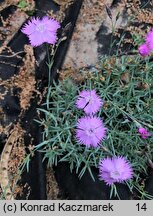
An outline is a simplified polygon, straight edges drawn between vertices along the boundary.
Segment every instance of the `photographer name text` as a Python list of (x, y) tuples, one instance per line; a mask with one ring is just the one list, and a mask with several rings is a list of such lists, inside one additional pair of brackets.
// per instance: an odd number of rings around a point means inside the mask
[(9, 212), (13, 211), (14, 213), (18, 211), (21, 212), (56, 212), (54, 211), (63, 212), (113, 212), (114, 210), (114, 205), (108, 202), (108, 203), (100, 205), (92, 204), (94, 205), (78, 204), (68, 204), (64, 202), (55, 203), (47, 204), (30, 204), (26, 202), (22, 202), (18, 205), (17, 206), (14, 202), (14, 205), (4, 205), (4, 212)]

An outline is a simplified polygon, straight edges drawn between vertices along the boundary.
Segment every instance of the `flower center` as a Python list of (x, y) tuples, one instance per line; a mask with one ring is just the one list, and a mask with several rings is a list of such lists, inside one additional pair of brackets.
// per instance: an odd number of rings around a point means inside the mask
[(87, 103), (93, 104), (92, 103), (93, 101), (91, 96), (90, 96), (86, 98)]
[(88, 129), (87, 131), (86, 129), (86, 133), (88, 136), (92, 136), (94, 132), (94, 129)]
[(45, 28), (44, 24), (38, 24), (36, 28), (36, 30), (40, 32), (44, 32)]
[(120, 177), (120, 173), (117, 171), (113, 171), (110, 173), (110, 177), (113, 179), (118, 179)]

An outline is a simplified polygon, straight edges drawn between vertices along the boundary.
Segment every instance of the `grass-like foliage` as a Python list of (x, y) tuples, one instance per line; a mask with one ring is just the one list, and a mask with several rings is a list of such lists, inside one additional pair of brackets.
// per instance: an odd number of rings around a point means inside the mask
[[(134, 175), (132, 179), (127, 183), (132, 191), (134, 187), (141, 191), (141, 177), (147, 176), (149, 166), (152, 166), (153, 150), (153, 138), (152, 134), (153, 126), (153, 77), (152, 73), (153, 69), (153, 64), (149, 60), (143, 61), (141, 57), (137, 56), (133, 57), (123, 56), (120, 59), (115, 56), (109, 57), (102, 57), (97, 70), (88, 72), (87, 69), (80, 71), (84, 77), (84, 81), (78, 85), (70, 77), (61, 82), (50, 87), (48, 91), (48, 95), (46, 105), (47, 109), (39, 109), (39, 111), (44, 113), (44, 118), (39, 121), (40, 124), (44, 126), (43, 138), (43, 142), (39, 144), (36, 148), (44, 152), (44, 159), (48, 159), (49, 165), (56, 165), (60, 162), (65, 161), (69, 162), (71, 171), (74, 168), (79, 177), (82, 177), (85, 171), (88, 170), (93, 178), (91, 167), (93, 166), (98, 168), (99, 161), (107, 157), (120, 156), (124, 156), (131, 163)], [(76, 104), (76, 100), (80, 91), (94, 89), (104, 102), (104, 105), (96, 115), (102, 119), (107, 130), (107, 135), (97, 148), (88, 148), (78, 142), (75, 136), (77, 120), (86, 114), (81, 110), (77, 109)], [(150, 134), (149, 138), (142, 139), (137, 129), (141, 127), (146, 128)]]

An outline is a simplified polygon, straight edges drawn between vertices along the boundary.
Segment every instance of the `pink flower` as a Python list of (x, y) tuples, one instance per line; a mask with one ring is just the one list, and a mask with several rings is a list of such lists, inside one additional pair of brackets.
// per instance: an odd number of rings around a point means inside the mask
[(86, 114), (94, 114), (98, 111), (99, 111), (101, 107), (103, 104), (103, 102), (99, 96), (97, 95), (95, 90), (83, 90), (79, 95), (78, 100), (77, 98), (76, 104), (77, 108), (82, 109), (83, 109)]
[(149, 32), (148, 33), (146, 36), (146, 42), (151, 50), (153, 50), (153, 29)]
[(121, 156), (122, 157), (117, 157), (102, 159), (99, 164), (99, 174), (100, 180), (104, 180), (105, 181), (107, 185), (111, 185), (116, 182), (118, 183), (122, 183), (123, 181), (131, 179), (133, 175), (133, 171), (129, 162), (125, 158)]
[(31, 45), (35, 47), (40, 45), (46, 42), (50, 44), (55, 44), (57, 40), (57, 29), (61, 27), (60, 26), (59, 22), (53, 19), (50, 19), (50, 18), (46, 16), (41, 19), (33, 17), (28, 23), (24, 25), (24, 27), (20, 30), (29, 37), (30, 43)]
[(143, 45), (142, 43), (138, 49), (140, 54), (140, 55), (145, 57), (145, 56), (149, 55), (151, 51), (147, 44), (145, 42)]
[(147, 139), (150, 135), (150, 133), (144, 128), (142, 127), (138, 129), (139, 134), (140, 134), (142, 139)]
[(106, 135), (106, 129), (103, 124), (103, 123), (100, 118), (96, 117), (92, 117), (88, 116), (87, 117), (83, 117), (79, 119), (77, 123), (76, 136), (77, 140), (82, 144), (88, 147), (94, 147), (96, 148), (105, 137)]

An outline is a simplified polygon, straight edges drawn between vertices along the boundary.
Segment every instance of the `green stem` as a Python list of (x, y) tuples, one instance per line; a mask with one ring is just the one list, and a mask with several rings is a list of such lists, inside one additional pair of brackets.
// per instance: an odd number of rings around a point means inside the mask
[(57, 44), (54, 51), (54, 49), (52, 49), (51, 55), (51, 59), (50, 57), (50, 53), (48, 44), (46, 44), (47, 54), (48, 58), (48, 62), (46, 63), (48, 67), (48, 74), (49, 72), (48, 77), (48, 89), (50, 87), (51, 83), (51, 70), (54, 62), (54, 58), (58, 48), (60, 44), (63, 39), (60, 39)]
[(125, 115), (129, 117), (131, 119), (132, 119), (135, 124), (139, 127), (141, 127), (141, 123), (142, 124), (148, 127), (153, 129), (153, 126), (140, 120), (139, 119), (139, 123), (137, 119), (125, 111), (121, 108), (117, 106), (117, 105), (110, 101), (109, 102), (119, 110)]
[[(114, 194), (114, 196), (118, 198), (120, 200), (121, 199), (119, 195), (115, 184), (113, 184), (112, 186), (111, 184), (111, 189)], [(113, 194), (112, 193), (112, 195), (113, 195)], [(111, 198), (111, 197), (110, 196), (110, 198)]]
[(55, 48), (55, 51), (52, 47), (51, 55), (51, 59), (50, 56), (49, 47), (47, 43), (46, 46), (47, 52), (48, 62), (46, 63), (48, 67), (48, 90), (46, 99), (47, 101), (46, 100), (47, 108), (48, 110), (49, 108), (49, 103), (47, 103), (48, 100), (49, 102), (49, 97), (50, 93), (49, 89), (51, 85), (51, 70), (54, 62), (54, 58), (58, 48), (61, 42), (62, 41), (63, 41), (62, 37), (58, 42)]

